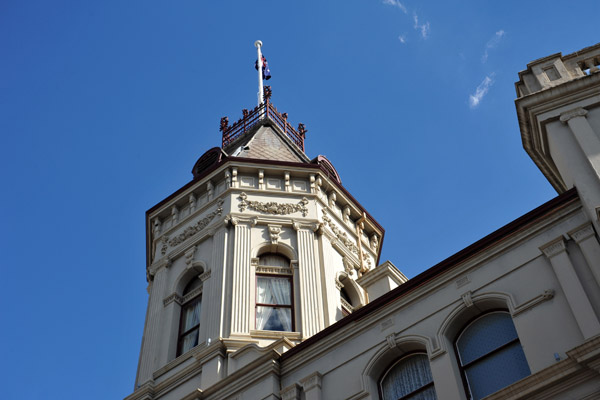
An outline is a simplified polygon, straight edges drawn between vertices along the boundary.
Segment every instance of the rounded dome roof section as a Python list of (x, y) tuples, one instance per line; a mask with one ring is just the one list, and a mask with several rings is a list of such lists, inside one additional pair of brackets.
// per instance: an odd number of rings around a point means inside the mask
[(341, 185), (342, 183), (341, 179), (339, 175), (331, 162), (323, 155), (318, 155), (314, 160), (313, 158), (312, 162), (317, 164), (323, 166), (326, 173), (330, 179), (332, 179)]
[(202, 173), (220, 162), (225, 154), (223, 153), (222, 149), (218, 147), (214, 147), (205, 152), (196, 162), (192, 170), (192, 172), (194, 179), (202, 175)]

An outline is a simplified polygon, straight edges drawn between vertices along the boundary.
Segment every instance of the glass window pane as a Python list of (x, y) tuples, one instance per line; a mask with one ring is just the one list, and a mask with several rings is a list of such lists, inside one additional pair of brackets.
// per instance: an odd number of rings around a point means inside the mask
[[(397, 363), (385, 376), (381, 384), (383, 397), (386, 400), (394, 400), (407, 395), (433, 382), (428, 357), (424, 354), (417, 354), (408, 357)], [(408, 398), (415, 399), (435, 399), (435, 389), (432, 387)], [(424, 395), (419, 397), (420, 393)], [(433, 397), (430, 396), (433, 392)]]
[(188, 351), (194, 347), (198, 344), (198, 335), (199, 331), (200, 330), (196, 329), (195, 330), (189, 333), (183, 337), (182, 348), (182, 350), (180, 354), (182, 354)]
[(474, 363), (465, 370), (466, 377), (474, 400), (480, 399), (505, 387), (529, 375), (530, 371), (519, 341), (511, 345)]
[(256, 315), (256, 329), (262, 330), (285, 331), (292, 331), (292, 327), (291, 320), (292, 322), (291, 309), (289, 308), (278, 308), (262, 306), (257, 306)]
[(485, 355), (518, 337), (510, 315), (505, 312), (495, 312), (484, 316), (473, 322), (460, 336), (457, 342), (457, 346), (459, 353), (462, 365), (465, 365)]
[(202, 298), (198, 298), (198, 299), (189, 304), (185, 305), (182, 313), (182, 329), (181, 333), (185, 332), (195, 326), (199, 325), (200, 321), (201, 299)]
[(257, 279), (257, 303), (268, 304), (291, 305), (291, 282), (289, 278), (259, 276)]
[(433, 386), (431, 386), (423, 391), (413, 395), (406, 398), (408, 400), (437, 400), (435, 389)]

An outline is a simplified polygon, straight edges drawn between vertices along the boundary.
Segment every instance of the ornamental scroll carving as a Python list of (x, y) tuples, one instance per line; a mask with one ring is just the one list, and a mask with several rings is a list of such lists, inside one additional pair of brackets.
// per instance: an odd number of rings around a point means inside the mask
[[(322, 226), (329, 226), (331, 230), (341, 243), (353, 253), (357, 255), (359, 250), (354, 241), (349, 238), (346, 232), (343, 231), (339, 228), (333, 223), (331, 218), (327, 216), (326, 210), (322, 210), (323, 214), (323, 218)], [(365, 261), (369, 269), (371, 269), (372, 263), (370, 257), (367, 257), (363, 251), (364, 262)]]
[(183, 242), (187, 239), (195, 235), (207, 227), (210, 222), (217, 216), (222, 215), (223, 210), (222, 206), (224, 202), (223, 199), (219, 199), (216, 204), (217, 205), (217, 209), (208, 214), (203, 218), (196, 222), (195, 224), (185, 228), (183, 232), (173, 238), (169, 238), (168, 236), (163, 237), (162, 242), (161, 254), (165, 255), (169, 246), (173, 247), (178, 245)]
[(252, 201), (248, 200), (246, 193), (242, 192), (238, 198), (240, 199), (239, 208), (243, 213), (246, 209), (246, 208), (268, 214), (279, 215), (285, 215), (297, 212), (301, 212), (303, 216), (306, 216), (308, 212), (308, 201), (305, 196), (298, 204), (287, 203), (267, 202)]

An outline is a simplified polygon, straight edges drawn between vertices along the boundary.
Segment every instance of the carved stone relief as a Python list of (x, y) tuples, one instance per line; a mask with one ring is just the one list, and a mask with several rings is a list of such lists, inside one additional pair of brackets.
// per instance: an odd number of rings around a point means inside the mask
[(182, 233), (172, 238), (165, 236), (162, 239), (161, 255), (165, 255), (167, 251), (169, 246), (174, 247), (203, 230), (216, 216), (220, 216), (223, 211), (223, 199), (219, 199), (216, 204), (217, 204), (217, 209), (198, 221), (194, 224), (184, 229)]
[(238, 198), (240, 199), (239, 208), (243, 213), (246, 209), (246, 208), (268, 214), (279, 215), (285, 215), (297, 212), (301, 212), (303, 216), (306, 216), (308, 212), (308, 200), (304, 197), (298, 204), (254, 201), (247, 200), (247, 195), (243, 191)]

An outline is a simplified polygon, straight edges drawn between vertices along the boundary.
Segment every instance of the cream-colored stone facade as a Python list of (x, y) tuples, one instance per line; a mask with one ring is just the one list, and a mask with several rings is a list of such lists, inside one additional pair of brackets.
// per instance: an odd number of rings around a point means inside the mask
[[(517, 82), (517, 111), (525, 148), (559, 193), (559, 196), (408, 281), (389, 261), (379, 262), (384, 230), (343, 187), (334, 169), (324, 158), (309, 160), (289, 136), (266, 116), (234, 143), (205, 153), (194, 169), (194, 180), (147, 212), (148, 282), (149, 300), (135, 390), (126, 400), (224, 399), (239, 400), (284, 399), (383, 399), (382, 379), (411, 356), (425, 354), (433, 384), (426, 389), (441, 399), (478, 398), (473, 377), (465, 360), (462, 345), (469, 346), (469, 336), (463, 336), (474, 323), (494, 314), (506, 319), (516, 334), (509, 347), (522, 353), (527, 373), (486, 395), (485, 399), (600, 399), (600, 245), (598, 239), (600, 205), (600, 104), (600, 44), (566, 56), (558, 54), (530, 63)], [(266, 307), (290, 316), (281, 318), (288, 329), (262, 329), (259, 277), (280, 279), (290, 300)], [(185, 312), (200, 299), (201, 305), (186, 337)], [(511, 371), (512, 357), (502, 364)], [(499, 370), (484, 379), (494, 381)], [(487, 337), (473, 336), (484, 343)]]

